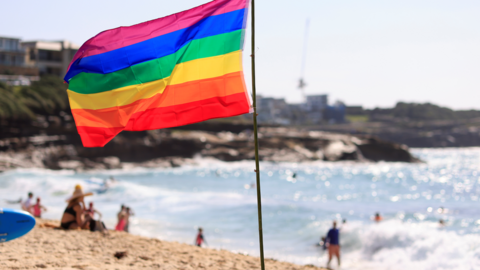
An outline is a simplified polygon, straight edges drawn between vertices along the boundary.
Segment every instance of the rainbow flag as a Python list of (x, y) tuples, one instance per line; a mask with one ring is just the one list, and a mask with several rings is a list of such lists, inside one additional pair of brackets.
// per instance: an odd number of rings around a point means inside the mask
[(179, 126), (216, 118), (235, 116), (250, 112), (251, 105), (245, 84), (242, 65), (242, 52), (249, 0), (216, 0), (195, 8), (165, 17), (127, 27), (120, 27), (102, 32), (84, 43), (74, 56), (64, 80), (69, 83), (68, 94), (71, 108), (79, 134), (85, 147), (102, 147), (123, 130), (134, 131), (149, 130)]

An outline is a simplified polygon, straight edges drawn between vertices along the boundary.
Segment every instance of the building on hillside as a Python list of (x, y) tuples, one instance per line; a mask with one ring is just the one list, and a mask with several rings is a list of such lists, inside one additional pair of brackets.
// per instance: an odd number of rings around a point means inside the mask
[(19, 38), (4, 37), (0, 37), (0, 81), (6, 82), (7, 84), (14, 85), (29, 85), (31, 81), (38, 80), (39, 73), (37, 68), (30, 66), (25, 63), (25, 59), (26, 55), (25, 49), (21, 46), (21, 42)]
[(257, 120), (258, 118), (259, 123), (276, 124), (282, 124), (286, 125), (290, 124), (290, 120), (291, 116), (288, 104), (286, 102), (283, 98), (278, 99), (274, 98), (264, 98), (261, 96), (257, 96), (257, 111), (258, 115)]
[(328, 105), (328, 95), (324, 94), (322, 95), (310, 95), (306, 96), (306, 101), (304, 109), (306, 114), (306, 118), (304, 122), (306, 124), (321, 124), (325, 117), (325, 111)]
[(20, 43), (24, 49), (26, 54), (25, 61), (27, 65), (31, 65), (37, 67), (40, 75), (55, 75), (63, 78), (68, 68), (69, 64), (80, 47), (68, 41), (27, 41)]
[(325, 110), (328, 104), (328, 95), (324, 94), (322, 95), (310, 95), (306, 96), (306, 100), (305, 109), (307, 111), (321, 111)]
[(345, 104), (343, 102), (338, 101), (333, 105), (331, 106), (327, 106), (327, 107), (325, 111), (325, 120), (326, 120), (330, 123), (334, 124), (343, 123), (345, 122), (346, 108)]

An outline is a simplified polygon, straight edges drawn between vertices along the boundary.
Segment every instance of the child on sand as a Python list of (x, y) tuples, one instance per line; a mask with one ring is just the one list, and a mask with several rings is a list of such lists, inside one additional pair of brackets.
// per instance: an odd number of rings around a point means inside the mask
[(86, 209), (85, 210), (86, 214), (88, 214), (89, 215), (91, 219), (95, 219), (94, 218), (95, 213), (97, 213), (99, 217), (98, 219), (100, 220), (102, 218), (102, 214), (96, 209), (94, 208), (93, 203), (94, 202), (90, 202), (89, 205), (90, 206)]
[(207, 243), (203, 235), (203, 230), (200, 226), (200, 228), (198, 228), (198, 232), (195, 243), (196, 246), (201, 247), (201, 246), (204, 241), (206, 245)]
[(33, 214), (34, 217), (41, 218), (42, 209), (43, 211), (47, 211), (47, 209), (42, 205), (40, 203), (41, 199), (39, 198), (41, 197), (37, 197), (37, 199), (36, 204), (30, 207), (29, 212)]

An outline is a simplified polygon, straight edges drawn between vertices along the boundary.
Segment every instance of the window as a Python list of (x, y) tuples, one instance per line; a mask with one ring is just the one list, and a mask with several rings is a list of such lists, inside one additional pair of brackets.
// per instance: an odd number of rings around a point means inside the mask
[(36, 59), (35, 51), (34, 48), (30, 48), (29, 54), (30, 60), (35, 61)]

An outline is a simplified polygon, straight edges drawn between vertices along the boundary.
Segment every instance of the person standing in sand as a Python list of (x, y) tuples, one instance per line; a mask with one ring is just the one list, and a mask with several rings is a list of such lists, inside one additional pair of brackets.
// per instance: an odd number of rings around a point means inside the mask
[(207, 243), (203, 235), (203, 230), (200, 226), (200, 228), (198, 228), (198, 233), (195, 241), (195, 245), (199, 247), (201, 247), (201, 246), (204, 241), (206, 245)]
[(30, 207), (30, 211), (29, 212), (33, 214), (34, 217), (41, 218), (41, 216), (42, 210), (47, 211), (47, 209), (42, 205), (40, 203), (41, 200), (40, 197), (37, 197), (37, 203)]
[(130, 216), (133, 216), (134, 214), (134, 213), (131, 209), (130, 207), (126, 207), (125, 211), (126, 213), (124, 219), (125, 217), (125, 225), (123, 231), (127, 232), (128, 234), (129, 230), (129, 220)]
[(124, 231), (124, 230), (126, 223), (126, 218), (125, 220), (126, 214), (126, 209), (124, 205), (121, 205), (121, 209), (119, 213), (117, 215), (117, 224), (115, 228), (115, 230), (120, 231)]
[(22, 210), (29, 212), (30, 212), (30, 209), (32, 205), (33, 195), (32, 191), (31, 193), (30, 191), (28, 194), (28, 197), (26, 201), (22, 203)]
[(89, 229), (89, 221), (84, 218), (84, 209), (85, 211), (84, 197), (94, 195), (91, 192), (87, 193), (83, 193), (81, 185), (76, 185), (72, 196), (66, 200), (68, 204), (65, 210), (61, 219), (61, 228), (66, 229)]
[(339, 231), (336, 227), (337, 225), (336, 221), (333, 221), (333, 228), (329, 230), (327, 234), (326, 241), (328, 244), (328, 252), (329, 260), (328, 258), (327, 268), (329, 268), (332, 257), (335, 256), (337, 257), (338, 265), (339, 267), (341, 263), (340, 260), (340, 254), (339, 235)]

